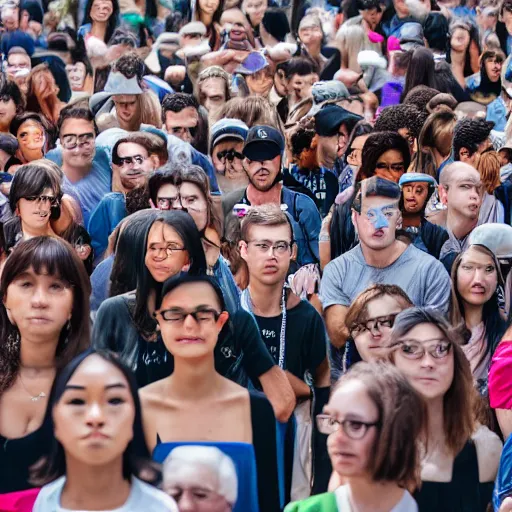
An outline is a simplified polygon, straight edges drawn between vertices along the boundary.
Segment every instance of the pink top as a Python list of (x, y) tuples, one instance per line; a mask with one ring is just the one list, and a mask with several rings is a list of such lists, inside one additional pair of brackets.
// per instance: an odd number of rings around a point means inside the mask
[(512, 340), (510, 341), (501, 341), (493, 355), (489, 372), (488, 385), (490, 401), (490, 406), (495, 409), (512, 409)]
[(23, 491), (8, 493), (4, 494), (0, 494), (0, 512), (32, 512), (34, 504), (41, 489), (37, 488)]

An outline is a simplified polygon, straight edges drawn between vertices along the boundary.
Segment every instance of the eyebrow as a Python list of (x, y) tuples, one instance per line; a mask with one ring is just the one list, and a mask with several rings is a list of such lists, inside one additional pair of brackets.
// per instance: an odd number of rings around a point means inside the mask
[[(127, 387), (125, 384), (121, 383), (114, 383), (116, 384), (111, 384), (104, 387), (105, 390), (116, 389), (126, 389)], [(64, 391), (72, 390), (76, 390), (85, 391), (86, 387), (85, 386), (75, 385), (71, 385), (69, 384), (65, 386), (65, 390)]]

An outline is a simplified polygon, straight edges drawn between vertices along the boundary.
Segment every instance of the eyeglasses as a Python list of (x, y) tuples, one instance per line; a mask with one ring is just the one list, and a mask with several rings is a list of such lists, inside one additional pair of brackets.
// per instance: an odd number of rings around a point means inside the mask
[(281, 241), (276, 242), (273, 244), (263, 241), (250, 241), (246, 244), (251, 244), (256, 248), (259, 253), (263, 254), (267, 254), (271, 248), (273, 254), (283, 255), (290, 252), (293, 242)]
[(418, 360), (423, 358), (426, 353), (428, 353), (435, 359), (445, 359), (451, 351), (452, 343), (448, 341), (440, 341), (437, 343), (426, 347), (421, 343), (413, 341), (401, 341), (397, 348), (404, 357), (413, 360)]
[(94, 143), (95, 135), (93, 132), (79, 135), (73, 134), (66, 134), (61, 137), (61, 143), (63, 148), (69, 150), (73, 149), (77, 147), (77, 145), (81, 147), (91, 146)]
[(202, 308), (192, 311), (188, 311), (177, 309), (162, 310), (153, 314), (155, 318), (160, 315), (164, 321), (176, 324), (177, 325), (182, 325), (187, 317), (191, 315), (197, 324), (206, 324), (215, 322), (220, 318), (220, 313), (214, 309), (208, 308)]
[(368, 331), (377, 331), (382, 332), (382, 328), (385, 327), (390, 329), (393, 327), (396, 317), (398, 313), (388, 315), (369, 319), (367, 321), (354, 324), (350, 329), (350, 332), (353, 338)]
[(187, 196), (178, 195), (173, 197), (157, 197), (157, 208), (161, 210), (180, 209), (187, 211), (189, 210), (199, 212), (206, 210), (206, 205), (205, 201), (201, 198), (197, 196), (193, 195)]
[(171, 133), (176, 136), (184, 135), (188, 133), (191, 137), (195, 137), (197, 127), (172, 127), (171, 129)]
[(148, 252), (151, 256), (156, 257), (160, 257), (161, 253), (164, 252), (164, 257), (166, 258), (172, 256), (175, 252), (186, 251), (186, 248), (173, 245), (168, 245), (166, 246), (149, 246)]
[(242, 160), (244, 159), (244, 155), (232, 149), (229, 150), (224, 150), (217, 153), (217, 157), (221, 163), (225, 164), (227, 159), (229, 162), (233, 162), (235, 158)]
[(140, 165), (148, 158), (141, 155), (133, 155), (135, 156), (121, 157), (113, 158), (113, 162), (114, 164), (122, 167), (135, 164)]
[(30, 202), (36, 202), (36, 200), (39, 204), (43, 203), (53, 205), (57, 204), (58, 200), (57, 197), (44, 195), (40, 195), (42, 196), (27, 196), (23, 198)]
[(365, 422), (358, 420), (352, 420), (346, 419), (342, 421), (337, 420), (328, 415), (322, 414), (318, 414), (316, 418), (318, 430), (323, 434), (328, 435), (332, 434), (338, 431), (341, 427), (346, 435), (351, 439), (356, 440), (360, 440), (365, 437), (366, 434), (371, 427), (376, 427), (380, 425), (380, 422)]

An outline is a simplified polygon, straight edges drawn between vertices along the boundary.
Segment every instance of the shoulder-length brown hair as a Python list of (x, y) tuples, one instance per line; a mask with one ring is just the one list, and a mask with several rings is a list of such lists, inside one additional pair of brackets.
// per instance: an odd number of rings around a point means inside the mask
[(422, 398), (412, 387), (404, 376), (388, 362), (359, 362), (340, 378), (333, 389), (333, 393), (347, 382), (353, 380), (358, 380), (363, 383), (370, 398), (378, 409), (378, 433), (369, 463), (368, 471), (375, 482), (396, 482), (399, 486), (411, 490), (415, 489), (420, 483), (420, 466), (419, 441), (426, 421), (426, 408)]
[[(444, 431), (447, 446), (454, 455), (458, 454), (466, 443), (471, 437), (475, 429), (475, 413), (479, 405), (478, 398), (473, 383), (473, 379), (469, 363), (460, 346), (462, 341), (459, 331), (451, 326), (439, 313), (429, 309), (414, 307), (404, 311), (397, 316), (391, 336), (391, 348), (397, 348), (400, 344), (400, 340), (416, 326), (427, 323), (436, 326), (443, 334), (447, 341), (451, 342), (454, 362), (454, 374), (452, 382), (443, 399)], [(390, 350), (390, 360), (394, 363), (395, 350)]]
[[(21, 274), (31, 268), (38, 274), (43, 273), (53, 276), (57, 276), (71, 286), (73, 293), (73, 305), (70, 322), (61, 332), (56, 351), (56, 361), (57, 369), (62, 368), (80, 353), (88, 348), (90, 341), (89, 299), (91, 291), (89, 278), (82, 262), (71, 245), (58, 237), (40, 236), (19, 243), (15, 247), (6, 262), (0, 280), (0, 297), (5, 298), (9, 285)], [(0, 346), (0, 395), (12, 386), (19, 370), (20, 362), (20, 335), (18, 329), (9, 321), (3, 301), (0, 305), (0, 338), (2, 342)]]

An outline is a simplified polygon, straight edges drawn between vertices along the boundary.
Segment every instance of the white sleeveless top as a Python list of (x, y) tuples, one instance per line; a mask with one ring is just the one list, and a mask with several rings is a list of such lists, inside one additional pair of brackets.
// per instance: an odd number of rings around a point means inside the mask
[[(408, 491), (404, 490), (402, 498), (389, 512), (418, 512), (418, 505), (414, 499)], [(347, 484), (336, 489), (334, 493), (335, 493), (337, 507), (339, 512), (351, 512), (352, 510), (350, 503)]]

